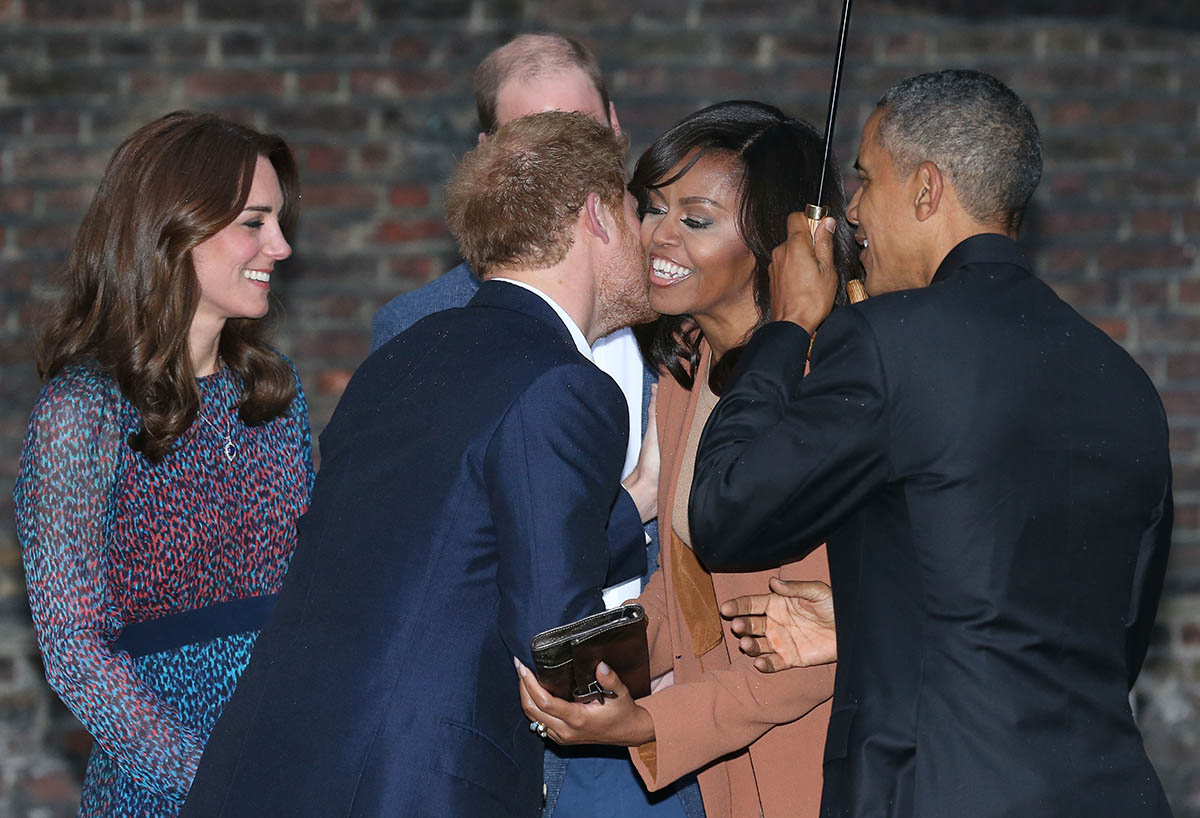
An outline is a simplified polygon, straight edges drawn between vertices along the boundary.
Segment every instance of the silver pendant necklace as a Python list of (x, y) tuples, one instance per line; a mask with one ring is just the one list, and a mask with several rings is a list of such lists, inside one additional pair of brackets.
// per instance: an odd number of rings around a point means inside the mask
[(222, 450), (226, 459), (231, 463), (235, 460), (239, 451), (237, 445), (233, 442), (230, 434), (224, 433), (210, 420), (201, 413), (198, 412), (197, 416), (211, 427), (219, 435), (223, 436)]

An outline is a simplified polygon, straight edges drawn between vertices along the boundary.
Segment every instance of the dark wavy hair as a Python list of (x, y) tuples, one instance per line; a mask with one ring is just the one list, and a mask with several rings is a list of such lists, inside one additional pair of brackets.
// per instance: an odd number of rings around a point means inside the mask
[[(65, 272), (63, 294), (53, 308), (37, 350), (38, 375), (47, 380), (71, 363), (89, 360), (112, 376), (141, 415), (142, 427), (128, 442), (151, 461), (159, 461), (194, 421), (201, 399), (188, 347), (189, 330), (201, 295), (191, 251), (233, 221), (246, 204), (259, 155), (271, 161), (284, 195), (280, 223), (287, 236), (297, 219), (298, 175), (294, 158), (285, 141), (213, 115), (176, 111), (142, 126), (114, 152), (76, 236)], [(238, 414), (247, 425), (259, 425), (283, 414), (297, 393), (290, 365), (261, 340), (262, 323), (248, 319), (227, 320), (217, 344), (220, 362), (239, 376), (244, 386)]]
[[(754, 296), (760, 317), (756, 326), (748, 329), (745, 339), (768, 319), (770, 308), (769, 266), (773, 249), (787, 239), (787, 215), (816, 200), (823, 149), (822, 136), (808, 122), (784, 115), (778, 108), (761, 102), (737, 100), (718, 103), (690, 115), (665, 132), (640, 156), (628, 187), (644, 210), (649, 204), (648, 193), (681, 179), (704, 154), (719, 153), (736, 157), (742, 170), (738, 186), (740, 205), (737, 216), (737, 232), (755, 257)], [(682, 386), (691, 390), (700, 360), (701, 330), (693, 318), (688, 315), (663, 316), (637, 332), (645, 354), (656, 370), (670, 373)], [(845, 193), (836, 161), (831, 154), (826, 174), (825, 204), (838, 224), (834, 239), (834, 258), (839, 280), (836, 303), (845, 304), (845, 281), (862, 274), (852, 229), (845, 217)], [(709, 386), (720, 395), (743, 346), (729, 350), (710, 370)], [(668, 177), (669, 172), (695, 149), (699, 149), (682, 170)]]

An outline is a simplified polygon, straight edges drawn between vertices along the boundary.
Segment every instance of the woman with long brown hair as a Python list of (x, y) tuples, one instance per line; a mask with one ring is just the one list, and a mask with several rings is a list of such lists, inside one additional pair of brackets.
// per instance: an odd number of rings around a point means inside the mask
[(80, 815), (176, 815), (187, 793), (207, 737), (245, 665), (294, 549), (297, 517), (306, 509), (312, 483), (311, 444), (305, 400), (292, 365), (260, 339), (275, 264), (292, 253), (286, 237), (295, 220), (298, 182), (294, 158), (283, 140), (211, 115), (174, 112), (141, 127), (115, 151), (77, 234), (67, 266), (64, 287), (38, 348), (38, 369), (45, 383), (33, 409), (14, 495), (33, 620), (49, 683), (96, 740), (83, 787)]

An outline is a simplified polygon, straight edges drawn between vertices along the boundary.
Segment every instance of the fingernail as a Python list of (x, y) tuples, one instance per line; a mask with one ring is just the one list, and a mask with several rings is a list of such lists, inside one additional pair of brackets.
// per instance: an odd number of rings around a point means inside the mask
[(836, 229), (836, 221), (832, 218), (827, 218), (822, 222), (826, 230), (831, 233), (834, 233)]
[(519, 660), (514, 657), (514, 663), (518, 673), (521, 677), (525, 677), (528, 671), (525, 667)]
[(611, 670), (607, 664), (602, 661), (597, 665), (597, 672), (607, 674), (611, 673)]

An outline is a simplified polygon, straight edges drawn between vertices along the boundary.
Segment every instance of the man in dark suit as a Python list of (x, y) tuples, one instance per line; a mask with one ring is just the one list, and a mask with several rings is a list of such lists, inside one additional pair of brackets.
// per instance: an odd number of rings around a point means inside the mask
[(646, 260), (638, 239), (636, 204), (624, 188), (623, 139), (581, 114), (545, 113), (513, 121), (464, 158), (448, 186), (447, 215), (465, 256), (488, 279), (465, 308), (436, 313), (385, 345), (358, 369), (321, 439), (323, 463), (274, 615), (260, 636), (250, 664), (208, 746), (183, 814), (192, 818), (220, 816), (533, 816), (542, 806), (542, 742), (523, 717), (514, 683), (513, 656), (529, 663), (529, 639), (537, 632), (601, 610), (601, 588), (640, 573), (644, 559), (642, 520), (653, 513), (655, 481), (638, 471), (619, 488), (628, 421), (619, 388), (590, 361), (590, 342), (645, 315)]
[[(516, 117), (545, 110), (579, 111), (621, 134), (621, 126), (596, 56), (577, 40), (557, 34), (522, 34), (490, 52), (476, 69), (472, 80), (480, 128), (479, 140)], [(547, 788), (545, 818), (585, 818), (589, 815), (623, 814), (627, 818), (704, 818), (698, 787), (692, 775), (675, 785), (672, 792), (648, 794), (622, 748), (568, 748), (551, 745), (547, 750), (545, 773)], [(630, 473), (637, 463), (640, 444), (650, 422), (651, 390), (658, 377), (644, 362), (631, 328), (622, 328), (596, 341), (592, 350), (594, 363), (620, 385), (628, 407), (631, 430), (622, 475)], [(377, 311), (370, 326), (372, 352), (428, 314), (467, 304), (481, 284), (466, 261), (420, 288), (397, 295)], [(646, 572), (636, 581), (605, 590), (605, 601), (610, 608), (638, 595), (658, 565), (658, 543), (655, 519), (646, 523)]]
[[(771, 322), (755, 333), (701, 439), (691, 497), (691, 526), (697, 553), (713, 569), (757, 568), (797, 558), (827, 537), (838, 643), (838, 669), (826, 753), (822, 815), (862, 818), (1036, 818), (1166, 816), (1171, 814), (1131, 713), (1127, 694), (1143, 661), (1163, 579), (1172, 518), (1166, 419), (1154, 387), (1133, 359), (1037, 280), (1013, 238), (1041, 173), (1041, 144), (1030, 110), (1001, 82), (978, 72), (948, 71), (906, 79), (886, 93), (864, 127), (857, 166), (862, 183), (847, 212), (860, 240), (871, 300), (831, 312), (834, 284), (829, 226), (817, 226), (815, 251), (803, 215), (793, 214), (789, 241), (775, 252)], [(812, 332), (811, 374), (802, 374)]]

